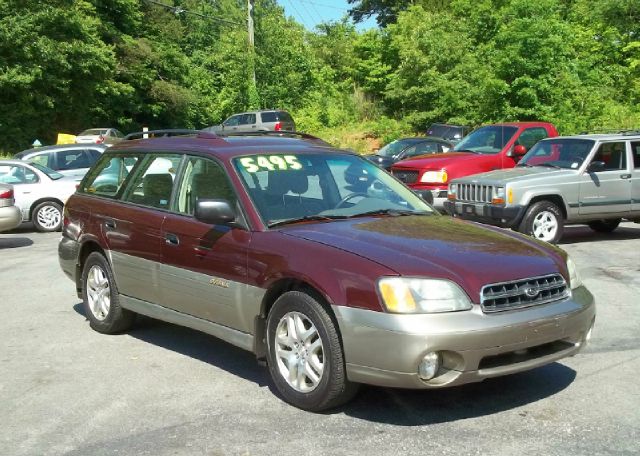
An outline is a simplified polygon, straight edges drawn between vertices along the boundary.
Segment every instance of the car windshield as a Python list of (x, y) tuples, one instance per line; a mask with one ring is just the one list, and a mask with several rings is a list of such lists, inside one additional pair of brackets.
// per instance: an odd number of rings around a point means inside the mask
[(421, 138), (419, 139), (406, 139), (396, 140), (386, 145), (377, 151), (376, 155), (387, 157), (392, 157), (398, 154), (411, 145), (423, 140), (425, 140)]
[(468, 151), (481, 154), (496, 154), (500, 152), (517, 131), (517, 127), (509, 126), (497, 126), (493, 125), (479, 128), (465, 137), (454, 147), (453, 151)]
[(576, 169), (580, 167), (593, 147), (595, 141), (586, 139), (565, 138), (567, 139), (551, 139), (540, 141), (519, 161), (518, 166), (535, 166), (554, 167), (568, 169)]
[(347, 154), (270, 154), (245, 156), (234, 159), (235, 166), (264, 223), (268, 226), (273, 226), (309, 220), (322, 220), (348, 218), (377, 214), (395, 216), (411, 214), (437, 214), (430, 206), (383, 170), (358, 156)]
[(34, 163), (33, 161), (29, 163), (35, 168), (46, 174), (47, 176), (53, 180), (56, 180), (61, 178), (65, 176), (64, 175), (55, 171), (52, 169), (35, 162)]
[(107, 129), (88, 129), (79, 134), (78, 136), (82, 136), (101, 135), (106, 135), (107, 133)]

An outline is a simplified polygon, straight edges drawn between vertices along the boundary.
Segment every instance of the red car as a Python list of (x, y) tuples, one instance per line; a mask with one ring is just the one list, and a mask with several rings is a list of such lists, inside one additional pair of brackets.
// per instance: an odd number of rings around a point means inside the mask
[(440, 154), (401, 161), (394, 164), (391, 169), (391, 173), (423, 197), (425, 192), (432, 193), (434, 206), (442, 211), (447, 195), (448, 182), (452, 179), (494, 170), (514, 167), (518, 160), (540, 139), (557, 136), (558, 132), (552, 124), (544, 122), (513, 122), (483, 126), (465, 137), (448, 154)]
[(124, 141), (106, 151), (65, 206), (64, 230), (58, 253), (62, 269), (73, 281), (92, 329), (109, 334), (128, 330), (138, 313), (200, 330), (254, 353), (259, 360), (266, 360), (274, 385), (285, 400), (303, 409), (318, 411), (342, 404), (354, 395), (359, 383), (421, 389), (449, 387), (534, 368), (577, 353), (588, 340), (595, 317), (595, 303), (564, 251), (522, 235), (443, 216), (383, 170), (358, 155), (324, 146), (304, 136), (264, 137), (223, 137), (199, 132), (190, 136)]

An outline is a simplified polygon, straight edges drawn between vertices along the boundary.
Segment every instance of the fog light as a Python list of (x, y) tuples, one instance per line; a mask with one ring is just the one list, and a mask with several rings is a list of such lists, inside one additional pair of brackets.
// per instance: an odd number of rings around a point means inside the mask
[(435, 352), (430, 352), (424, 356), (418, 367), (418, 373), (421, 379), (425, 380), (429, 380), (433, 378), (436, 374), (439, 368), (440, 364), (440, 355)]
[(587, 333), (585, 337), (585, 342), (589, 342), (592, 336), (592, 333), (594, 326), (593, 322)]

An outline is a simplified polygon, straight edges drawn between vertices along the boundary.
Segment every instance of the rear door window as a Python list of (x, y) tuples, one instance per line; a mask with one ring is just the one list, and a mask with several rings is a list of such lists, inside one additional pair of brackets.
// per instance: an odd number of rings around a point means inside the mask
[(56, 167), (53, 169), (60, 170), (69, 170), (85, 168), (89, 168), (94, 162), (88, 150), (84, 149), (71, 149), (67, 150), (64, 150), (57, 153)]
[(632, 142), (631, 145), (633, 160), (633, 164), (635, 169), (640, 169), (640, 142)]
[(277, 122), (278, 121), (278, 117), (276, 112), (271, 111), (269, 112), (264, 112), (260, 113), (261, 117), (263, 123), (273, 122)]
[(142, 165), (128, 185), (123, 196), (123, 200), (128, 202), (161, 209), (169, 209), (177, 169), (181, 160), (181, 156), (176, 154), (167, 154), (157, 155), (153, 154), (146, 157)]

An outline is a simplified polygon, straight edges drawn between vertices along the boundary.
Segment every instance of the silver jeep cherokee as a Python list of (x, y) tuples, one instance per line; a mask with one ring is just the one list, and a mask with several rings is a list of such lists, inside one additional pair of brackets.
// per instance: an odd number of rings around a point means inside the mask
[(597, 232), (611, 232), (616, 229), (623, 218), (640, 223), (640, 132), (619, 134), (592, 134), (550, 138), (540, 141), (523, 157), (515, 168), (493, 171), (452, 180), (449, 186), (445, 209), (449, 214), (463, 218), (513, 229), (545, 241), (554, 243), (560, 241), (565, 224), (585, 223)]

